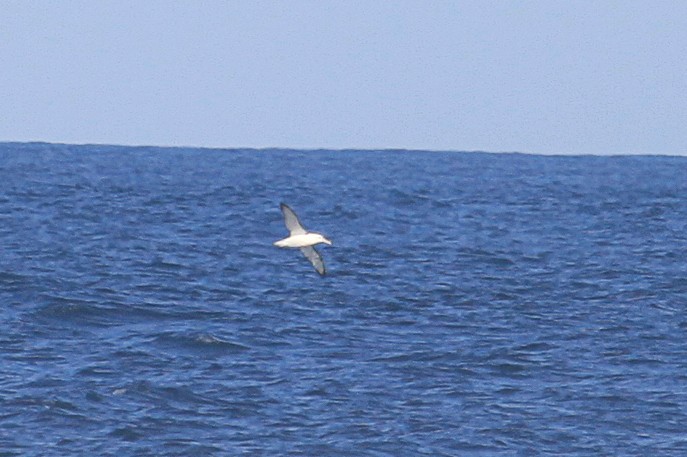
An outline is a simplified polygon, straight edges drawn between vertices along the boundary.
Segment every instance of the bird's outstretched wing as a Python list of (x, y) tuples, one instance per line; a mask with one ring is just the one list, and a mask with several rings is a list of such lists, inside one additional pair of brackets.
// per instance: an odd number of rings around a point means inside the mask
[(295, 235), (305, 234), (306, 231), (301, 224), (297, 216), (290, 207), (283, 203), (280, 203), (280, 208), (283, 214), (286, 226), (292, 236)]
[(320, 255), (314, 247), (310, 246), (300, 248), (301, 251), (305, 256), (312, 264), (320, 275), (325, 275), (325, 267), (322, 259)]

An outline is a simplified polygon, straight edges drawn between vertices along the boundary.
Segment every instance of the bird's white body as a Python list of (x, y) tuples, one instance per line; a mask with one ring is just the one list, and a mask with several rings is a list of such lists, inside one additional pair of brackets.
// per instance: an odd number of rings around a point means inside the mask
[(274, 245), (278, 247), (291, 248), (298, 248), (316, 245), (322, 243), (332, 245), (331, 241), (327, 239), (319, 233), (307, 232), (303, 234), (293, 235), (275, 242)]

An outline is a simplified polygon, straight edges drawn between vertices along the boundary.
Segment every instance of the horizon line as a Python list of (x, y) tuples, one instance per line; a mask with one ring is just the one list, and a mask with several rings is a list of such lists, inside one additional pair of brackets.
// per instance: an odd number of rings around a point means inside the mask
[(128, 148), (183, 149), (194, 149), (220, 151), (254, 151), (258, 152), (273, 151), (327, 152), (391, 152), (446, 153), (507, 155), (521, 155), (551, 157), (664, 157), (687, 158), (687, 154), (646, 152), (635, 153), (629, 152), (591, 153), (549, 153), (514, 151), (491, 151), (476, 149), (471, 150), (449, 149), (434, 149), (391, 147), (374, 148), (346, 147), (312, 147), (252, 146), (209, 146), (175, 145), (134, 144), (99, 143), (70, 143), (66, 142), (37, 140), (33, 141), (10, 141), (0, 140), (0, 145), (43, 145), (89, 147)]

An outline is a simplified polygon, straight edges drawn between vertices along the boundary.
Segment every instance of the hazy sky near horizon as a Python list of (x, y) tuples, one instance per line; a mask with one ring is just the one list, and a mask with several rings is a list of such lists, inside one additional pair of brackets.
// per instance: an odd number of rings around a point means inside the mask
[(25, 141), (225, 147), (386, 148), (505, 151), (568, 154), (661, 153), (687, 155), (687, 1), (650, 0), (442, 1), (179, 1), (145, 0), (31, 2), (3, 0), (0, 5), (0, 141)]

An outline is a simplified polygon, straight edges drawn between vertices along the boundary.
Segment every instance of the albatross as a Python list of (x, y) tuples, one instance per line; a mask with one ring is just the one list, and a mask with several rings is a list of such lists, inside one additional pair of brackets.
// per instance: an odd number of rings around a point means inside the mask
[(314, 246), (321, 243), (331, 245), (332, 242), (319, 233), (306, 231), (303, 227), (294, 211), (290, 207), (281, 202), (280, 207), (283, 214), (286, 226), (290, 233), (288, 237), (274, 242), (275, 246), (283, 248), (299, 248), (304, 255), (312, 264), (320, 275), (325, 275), (325, 267), (322, 258)]

